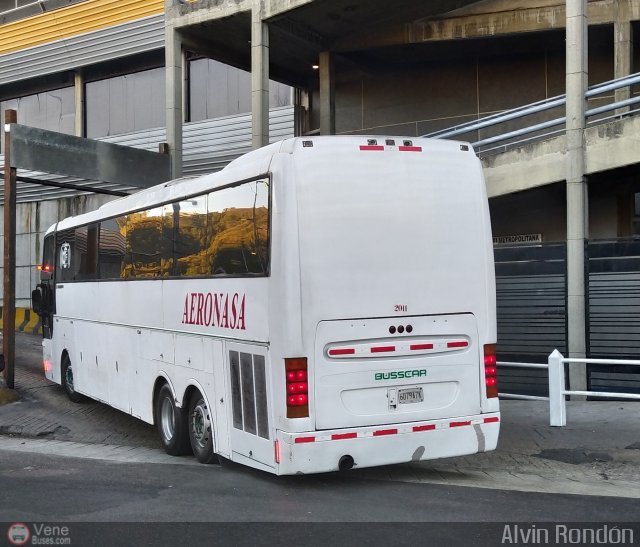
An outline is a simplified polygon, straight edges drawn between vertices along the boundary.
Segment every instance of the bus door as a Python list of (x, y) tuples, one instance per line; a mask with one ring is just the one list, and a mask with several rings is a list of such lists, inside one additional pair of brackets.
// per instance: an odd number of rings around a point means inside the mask
[(268, 368), (267, 348), (259, 346), (228, 342), (225, 348), (228, 366), (228, 377), (230, 381), (231, 411), (232, 417), (230, 430), (231, 450), (245, 457), (273, 466), (273, 444), (269, 439), (270, 426), (269, 421), (269, 408), (271, 403), (268, 399)]

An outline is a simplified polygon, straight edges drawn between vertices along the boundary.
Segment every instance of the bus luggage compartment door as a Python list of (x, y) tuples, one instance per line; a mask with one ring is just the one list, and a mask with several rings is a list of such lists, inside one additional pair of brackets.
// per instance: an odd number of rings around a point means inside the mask
[(481, 412), (480, 385), (481, 363), (483, 348), (479, 346), (476, 320), (472, 314), (382, 318), (339, 321), (323, 321), (318, 324), (315, 345), (315, 412), (317, 429), (327, 429), (419, 421), (477, 414)]

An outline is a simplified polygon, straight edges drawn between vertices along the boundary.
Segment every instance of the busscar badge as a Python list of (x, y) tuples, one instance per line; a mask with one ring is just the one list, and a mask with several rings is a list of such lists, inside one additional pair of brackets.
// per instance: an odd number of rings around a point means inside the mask
[(66, 242), (61, 245), (60, 252), (60, 266), (62, 269), (66, 269), (70, 268), (71, 254), (71, 249), (69, 243)]

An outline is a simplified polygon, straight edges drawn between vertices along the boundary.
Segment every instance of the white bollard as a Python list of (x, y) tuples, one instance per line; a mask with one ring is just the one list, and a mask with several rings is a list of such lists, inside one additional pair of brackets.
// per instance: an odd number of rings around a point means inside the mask
[(565, 375), (565, 370), (563, 360), (563, 355), (556, 349), (549, 355), (548, 360), (549, 390), (550, 416), (550, 426), (566, 426)]

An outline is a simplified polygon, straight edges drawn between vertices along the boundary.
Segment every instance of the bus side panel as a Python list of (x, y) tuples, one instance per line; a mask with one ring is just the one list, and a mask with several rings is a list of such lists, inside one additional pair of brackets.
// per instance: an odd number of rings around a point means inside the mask
[(207, 340), (205, 343), (205, 358), (211, 364), (213, 372), (213, 397), (210, 401), (214, 410), (214, 445), (217, 453), (228, 458), (231, 457), (229, 432), (229, 414), (231, 410), (231, 397), (227, 395), (230, 391), (228, 377), (226, 371), (224, 357), (224, 343), (219, 340)]
[(262, 463), (271, 467), (275, 465), (273, 444), (271, 440), (270, 384), (269, 380), (270, 370), (267, 347), (226, 341), (224, 350), (230, 389), (228, 400), (232, 403), (227, 407), (230, 412), (230, 442), (234, 461), (237, 455)]

